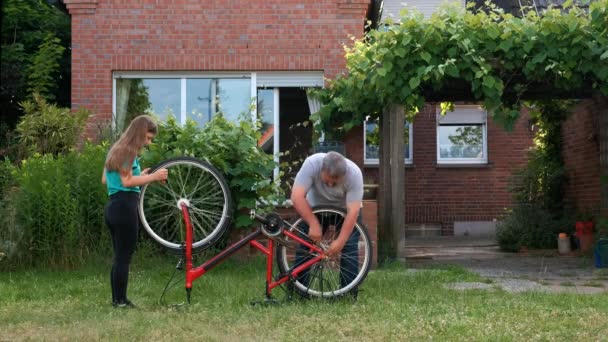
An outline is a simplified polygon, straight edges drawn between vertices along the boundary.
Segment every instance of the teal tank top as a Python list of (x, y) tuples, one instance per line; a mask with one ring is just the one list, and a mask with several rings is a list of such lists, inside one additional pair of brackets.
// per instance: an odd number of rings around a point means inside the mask
[[(140, 193), (140, 186), (130, 187), (124, 187), (121, 180), (120, 175), (118, 171), (112, 171), (106, 170), (106, 182), (108, 193), (110, 196), (120, 191), (135, 192)], [(133, 162), (132, 167), (132, 175), (137, 176), (141, 175), (141, 170), (139, 162), (139, 158), (136, 157)]]

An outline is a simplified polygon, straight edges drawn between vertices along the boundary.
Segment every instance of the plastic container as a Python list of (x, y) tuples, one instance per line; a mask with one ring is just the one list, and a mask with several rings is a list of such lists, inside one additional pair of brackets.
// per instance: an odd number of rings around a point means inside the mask
[(598, 240), (595, 247), (594, 252), (595, 266), (598, 268), (608, 268), (608, 238), (603, 238)]
[(571, 252), (571, 243), (570, 239), (567, 234), (564, 233), (560, 233), (558, 239), (558, 250), (559, 254), (567, 254)]

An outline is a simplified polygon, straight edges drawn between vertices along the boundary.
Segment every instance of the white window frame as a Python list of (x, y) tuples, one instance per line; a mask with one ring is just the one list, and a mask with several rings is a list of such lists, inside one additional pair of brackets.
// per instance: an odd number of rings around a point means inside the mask
[[(131, 72), (122, 71), (118, 72), (113, 72), (112, 116), (113, 114), (112, 124), (114, 129), (116, 118), (116, 85), (117, 79), (125, 78), (163, 79), (179, 79), (181, 84), (180, 95), (180, 111), (178, 120), (182, 125), (185, 124), (187, 116), (186, 109), (186, 80), (192, 78), (243, 79), (249, 79), (251, 83), (251, 91), (250, 98), (255, 100), (257, 95), (256, 90), (256, 73), (248, 72), (222, 72), (218, 73), (198, 72), (192, 72), (186, 73), (159, 71), (141, 72)], [(251, 109), (251, 115), (252, 121), (256, 119), (257, 110), (254, 104)]]
[[(363, 123), (363, 147), (364, 165), (368, 166), (372, 166), (379, 165), (379, 158), (367, 158), (366, 154), (366, 150), (367, 132), (366, 126), (369, 116)], [(407, 144), (409, 158), (404, 158), (404, 164), (409, 165), (413, 164), (413, 124), (407, 121), (405, 122), (408, 126), (409, 132), (408, 142), (408, 146)]]
[[(454, 112), (449, 112), (444, 116), (442, 116), (438, 105), (436, 115), (437, 119), (436, 130), (436, 145), (437, 165), (482, 165), (488, 163), (487, 142), (487, 111), (478, 105), (454, 105)], [(447, 123), (451, 124), (472, 125), (477, 125), (481, 124), (482, 128), (483, 152), (483, 158), (441, 158), (440, 151), (439, 131), (441, 126)]]

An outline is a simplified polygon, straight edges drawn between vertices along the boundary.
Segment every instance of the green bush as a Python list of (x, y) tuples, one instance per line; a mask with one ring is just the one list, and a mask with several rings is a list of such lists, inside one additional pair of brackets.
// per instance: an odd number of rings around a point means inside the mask
[(4, 191), (3, 206), (0, 210), (2, 229), (0, 233), (0, 253), (4, 253), (6, 260), (0, 264), (0, 268), (28, 267), (38, 265), (44, 265), (54, 267), (68, 267), (80, 264), (87, 255), (109, 248), (110, 243), (100, 243), (100, 240), (108, 239), (103, 219), (103, 210), (107, 197), (100, 181), (102, 167), (107, 151), (107, 146), (86, 144), (81, 151), (71, 151), (63, 155), (45, 155), (35, 154), (16, 167), (7, 162), (4, 166), (10, 172), (11, 178), (3, 183), (13, 185)]
[(503, 220), (497, 225), (496, 234), (498, 244), (504, 251), (516, 252), (525, 247), (530, 248), (550, 249), (557, 247), (557, 238), (559, 233), (564, 232), (570, 235), (574, 229), (574, 220), (569, 217), (555, 218), (546, 210), (535, 206), (519, 204), (507, 212)]
[(276, 165), (272, 155), (267, 154), (256, 145), (261, 135), (254, 124), (245, 117), (237, 123), (227, 120), (221, 115), (217, 115), (202, 128), (198, 128), (194, 121), (189, 121), (181, 127), (172, 116), (165, 123), (161, 124), (155, 141), (144, 154), (142, 160), (148, 167), (165, 159), (176, 156), (190, 156), (207, 161), (220, 170), (228, 182), (237, 210), (233, 224), (237, 227), (243, 227), (251, 225), (252, 221), (247, 212), (238, 210), (258, 207), (260, 211), (268, 210), (279, 200), (285, 199), (278, 183), (273, 181), (272, 173)]
[(73, 114), (69, 108), (62, 108), (47, 102), (41, 95), (33, 94), (34, 101), (25, 101), (20, 104), (24, 112), (23, 116), (17, 125), (16, 130), (20, 135), (19, 139), (21, 144), (30, 148), (30, 154), (36, 153), (45, 154), (54, 154), (65, 153), (75, 146), (81, 137), (81, 133), (89, 115), (89, 111), (83, 108)]

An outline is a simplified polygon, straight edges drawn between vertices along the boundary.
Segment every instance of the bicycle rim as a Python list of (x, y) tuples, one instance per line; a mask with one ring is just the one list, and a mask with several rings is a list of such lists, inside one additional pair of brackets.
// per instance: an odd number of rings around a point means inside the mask
[(181, 157), (165, 161), (155, 167), (152, 171), (163, 168), (168, 169), (170, 175), (165, 183), (154, 182), (142, 187), (139, 206), (140, 217), (143, 226), (152, 239), (170, 252), (176, 254), (184, 254), (183, 245), (185, 241), (185, 224), (179, 201), (187, 203), (193, 231), (193, 252), (199, 252), (205, 249), (218, 240), (230, 224), (231, 216), (231, 200), (228, 186), (219, 172), (209, 164), (192, 158)]
[[(371, 243), (366, 229), (361, 225), (357, 223), (354, 228), (349, 241), (340, 254), (320, 261), (312, 266), (294, 280), (294, 287), (298, 293), (306, 297), (332, 298), (341, 296), (357, 288), (360, 283), (365, 279), (371, 265)], [(308, 259), (317, 255), (310, 251), (298, 250), (299, 243), (285, 237), (285, 244), (279, 246), (277, 256), (278, 266), (282, 273), (287, 273)], [(324, 229), (322, 240), (319, 245), (326, 249), (338, 236), (340, 227), (345, 215), (342, 210), (331, 208), (320, 208), (313, 211)], [(291, 226), (285, 229), (305, 237), (305, 223), (302, 218), (298, 218)]]

